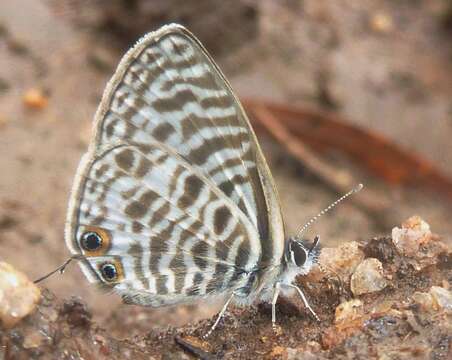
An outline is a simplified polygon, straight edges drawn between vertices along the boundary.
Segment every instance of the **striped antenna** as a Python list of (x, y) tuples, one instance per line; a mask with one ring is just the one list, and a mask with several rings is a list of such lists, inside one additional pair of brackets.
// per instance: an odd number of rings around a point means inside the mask
[(353, 189), (335, 201), (312, 218), (299, 230), (296, 236), (296, 238), (300, 238), (304, 231), (310, 226), (319, 218), (332, 209), (341, 202), (353, 194), (358, 192), (363, 188), (363, 184), (360, 183)]

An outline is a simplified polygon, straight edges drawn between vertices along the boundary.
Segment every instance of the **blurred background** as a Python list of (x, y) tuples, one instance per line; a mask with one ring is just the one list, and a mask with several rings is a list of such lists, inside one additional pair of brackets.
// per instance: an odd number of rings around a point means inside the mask
[[(203, 43), (220, 66), (237, 94), (245, 103), (280, 104), (284, 111), (262, 114), (250, 114), (278, 186), (288, 233), (293, 233), (311, 217), (334, 201), (349, 184), (365, 183), (365, 190), (317, 222), (307, 236), (319, 235), (326, 246), (391, 233), (391, 229), (411, 215), (421, 215), (435, 231), (451, 241), (452, 175), (452, 0), (341, 0), (335, 1), (303, 0), (128, 0), (39, 0), (5, 0), (0, 2), (0, 259), (10, 263), (35, 279), (62, 263), (69, 255), (63, 236), (66, 207), (76, 167), (90, 140), (92, 119), (105, 85), (123, 54), (142, 35), (170, 22), (178, 22), (189, 28)], [(217, 305), (186, 306), (173, 310), (147, 310), (121, 305), (116, 296), (100, 293), (86, 281), (77, 266), (71, 265), (63, 276), (55, 276), (44, 283), (60, 297), (79, 296), (88, 303), (98, 321), (120, 335), (130, 335), (129, 322), (136, 332), (151, 326), (178, 325), (191, 319), (211, 315)], [(309, 156), (290, 149), (283, 136), (278, 138), (269, 122), (284, 124), (283, 113), (300, 110), (300, 124), (307, 120), (314, 127), (320, 113), (324, 131), (316, 147), (311, 145), (309, 132), (292, 138), (300, 150), (307, 144)], [(309, 160), (312, 156), (329, 169), (329, 176)], [(334, 124), (347, 127), (347, 133), (337, 133)], [(355, 144), (354, 150), (354, 158), (347, 149), (349, 144)], [(370, 146), (368, 139), (378, 140), (380, 146)]]

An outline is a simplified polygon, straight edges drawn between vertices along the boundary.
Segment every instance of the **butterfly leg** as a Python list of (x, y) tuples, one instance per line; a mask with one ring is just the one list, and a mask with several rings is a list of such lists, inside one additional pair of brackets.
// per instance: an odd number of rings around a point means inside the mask
[(276, 328), (276, 303), (279, 296), (280, 290), (280, 282), (276, 282), (274, 289), (273, 297), (272, 302), (272, 326), (275, 331)]
[(302, 291), (298, 286), (291, 284), (285, 284), (285, 286), (291, 287), (297, 290), (304, 303), (304, 304), (306, 307), (316, 319), (316, 320), (320, 322), (320, 320), (316, 313), (315, 312), (311, 307), (308, 302), (306, 297)]
[(226, 311), (229, 304), (235, 295), (234, 291), (229, 298), (228, 298), (223, 307), (218, 315), (216, 320), (215, 322), (209, 330), (204, 336), (204, 338), (208, 338), (215, 329)]

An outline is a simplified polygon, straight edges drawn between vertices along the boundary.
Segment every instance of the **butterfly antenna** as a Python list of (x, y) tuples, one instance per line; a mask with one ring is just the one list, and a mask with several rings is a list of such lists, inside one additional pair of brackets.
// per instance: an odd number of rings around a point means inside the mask
[(363, 188), (363, 184), (360, 183), (353, 189), (349, 191), (349, 192), (342, 196), (320, 212), (315, 216), (308, 221), (297, 233), (296, 238), (301, 238), (301, 236), (305, 230), (315, 222), (319, 218), (332, 209), (341, 202), (353, 194), (358, 192)]
[(64, 263), (52, 271), (45, 275), (33, 281), (36, 284), (48, 278), (57, 272), (60, 272), (60, 274), (63, 274), (66, 268), (72, 260), (78, 260), (83, 257), (79, 256), (81, 255), (76, 255), (69, 257)]

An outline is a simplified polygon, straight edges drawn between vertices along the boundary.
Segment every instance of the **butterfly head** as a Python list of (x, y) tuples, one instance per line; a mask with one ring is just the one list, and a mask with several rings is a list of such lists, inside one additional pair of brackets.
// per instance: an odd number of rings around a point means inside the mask
[(289, 268), (296, 269), (298, 274), (307, 274), (311, 269), (318, 261), (320, 254), (321, 248), (320, 244), (320, 240), (318, 236), (316, 236), (313, 242), (306, 240), (301, 240), (297, 238), (290, 238), (287, 244), (285, 255), (286, 264)]
[(315, 237), (313, 242), (311, 244), (308, 240), (301, 239), (301, 236), (306, 229), (310, 226), (319, 218), (347, 198), (353, 194), (360, 191), (364, 186), (360, 184), (335, 201), (303, 225), (295, 237), (291, 237), (287, 242), (285, 253), (285, 263), (290, 272), (290, 273), (307, 274), (318, 261), (321, 252), (320, 241), (318, 236)]

